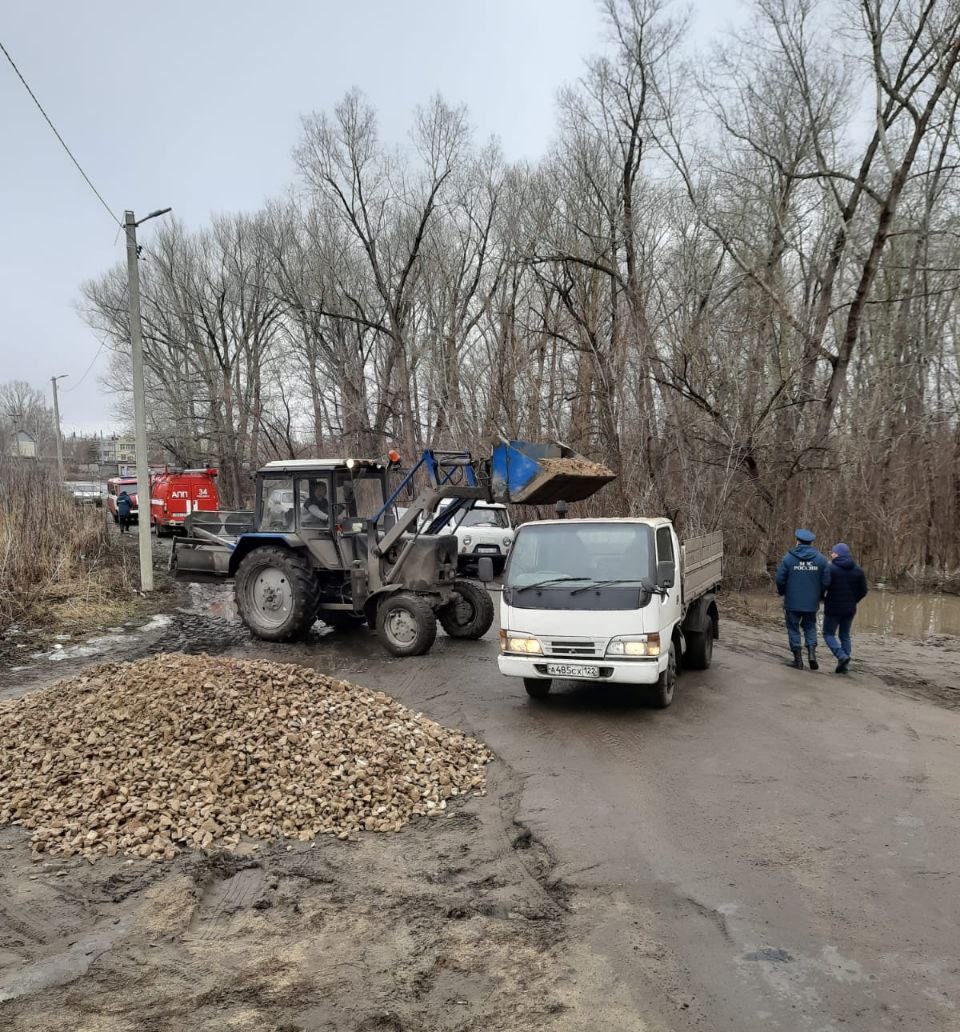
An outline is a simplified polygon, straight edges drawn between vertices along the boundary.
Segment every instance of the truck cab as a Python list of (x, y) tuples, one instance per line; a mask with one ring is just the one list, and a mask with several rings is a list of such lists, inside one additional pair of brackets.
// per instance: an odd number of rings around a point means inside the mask
[(664, 707), (672, 702), (681, 657), (686, 655), (688, 666), (708, 667), (718, 626), (715, 590), (720, 580), (721, 541), (707, 546), (710, 553), (684, 591), (684, 553), (670, 520), (658, 519), (588, 519), (544, 521), (522, 525), (517, 532), (504, 575), (501, 612), (499, 668), (504, 675), (522, 678), (529, 696), (544, 697), (556, 678), (647, 685), (655, 704)]

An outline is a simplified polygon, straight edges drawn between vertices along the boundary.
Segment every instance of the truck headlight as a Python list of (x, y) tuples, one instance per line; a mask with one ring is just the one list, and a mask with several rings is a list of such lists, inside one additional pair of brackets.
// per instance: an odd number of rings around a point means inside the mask
[(611, 639), (606, 650), (606, 656), (611, 657), (640, 658), (649, 657), (658, 657), (660, 653), (660, 637), (658, 633), (644, 635), (622, 636)]
[(503, 537), (503, 546), (505, 550), (509, 549), (512, 543), (512, 538), (508, 537)]
[(539, 640), (521, 632), (514, 632), (500, 629), (500, 652), (531, 655), (542, 655), (542, 649)]
[(472, 539), (471, 535), (465, 535), (461, 538), (464, 545), (468, 545), (471, 543)]

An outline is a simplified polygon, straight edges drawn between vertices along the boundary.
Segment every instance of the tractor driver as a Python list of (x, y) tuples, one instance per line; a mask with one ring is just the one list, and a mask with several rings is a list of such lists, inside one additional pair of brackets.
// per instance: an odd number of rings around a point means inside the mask
[(302, 521), (305, 526), (327, 525), (329, 521), (329, 503), (327, 497), (327, 486), (325, 480), (310, 480), (309, 485), (309, 495), (303, 503), (303, 516)]

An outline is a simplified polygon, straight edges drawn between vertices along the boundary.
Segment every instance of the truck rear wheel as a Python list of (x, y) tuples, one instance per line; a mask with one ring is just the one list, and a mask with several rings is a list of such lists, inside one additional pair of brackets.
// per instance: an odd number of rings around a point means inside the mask
[(494, 608), (492, 598), (484, 586), (471, 580), (455, 580), (453, 587), (454, 599), (440, 611), (440, 623), (447, 634), (454, 638), (474, 640), (481, 638), (491, 626), (494, 618)]
[(420, 655), (429, 651), (436, 637), (437, 623), (433, 610), (425, 599), (411, 593), (399, 592), (389, 596), (380, 603), (377, 613), (377, 632), (386, 648), (394, 655), (403, 657)]
[(653, 686), (651, 694), (651, 704), (657, 708), (667, 708), (673, 701), (677, 680), (676, 646), (671, 641), (668, 657), (667, 667), (660, 675), (657, 683)]
[(524, 687), (528, 695), (533, 698), (543, 698), (547, 696), (551, 689), (552, 683), (551, 679), (532, 678), (524, 677), (523, 680)]
[(273, 547), (261, 547), (251, 550), (241, 561), (236, 575), (235, 592), (238, 609), (242, 620), (255, 636), (264, 640), (285, 642), (302, 636), (315, 622), (319, 599), (319, 588), (315, 575), (305, 559), (286, 549)]
[(704, 670), (709, 668), (712, 660), (713, 642), (713, 634), (712, 623), (708, 623), (707, 630), (700, 632), (690, 632), (686, 634), (687, 649), (684, 655), (684, 666), (689, 669)]

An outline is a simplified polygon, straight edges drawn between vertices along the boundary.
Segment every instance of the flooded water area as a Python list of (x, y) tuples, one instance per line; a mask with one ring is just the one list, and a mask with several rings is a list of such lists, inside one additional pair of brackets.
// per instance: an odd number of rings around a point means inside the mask
[[(855, 626), (858, 632), (869, 632), (921, 641), (940, 636), (960, 637), (960, 596), (948, 594), (918, 593), (900, 592), (886, 589), (873, 588), (858, 608)], [(750, 609), (772, 619), (782, 620), (782, 600), (772, 592), (748, 592), (744, 597)]]

